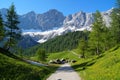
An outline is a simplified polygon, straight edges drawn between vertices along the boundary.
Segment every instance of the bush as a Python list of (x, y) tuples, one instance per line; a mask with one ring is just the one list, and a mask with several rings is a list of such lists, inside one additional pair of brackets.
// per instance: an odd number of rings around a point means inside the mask
[(45, 61), (46, 55), (45, 50), (43, 49), (38, 49), (36, 53), (37, 59), (41, 61)]

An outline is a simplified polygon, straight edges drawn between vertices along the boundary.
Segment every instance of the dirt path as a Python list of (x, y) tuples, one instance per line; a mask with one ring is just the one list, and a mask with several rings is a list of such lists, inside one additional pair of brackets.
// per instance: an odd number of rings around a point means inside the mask
[(70, 51), (70, 52), (79, 57), (79, 55), (73, 51)]
[(59, 68), (58, 69), (58, 70), (50, 76), (47, 80), (81, 80), (79, 76), (73, 69), (69, 64), (64, 64)]

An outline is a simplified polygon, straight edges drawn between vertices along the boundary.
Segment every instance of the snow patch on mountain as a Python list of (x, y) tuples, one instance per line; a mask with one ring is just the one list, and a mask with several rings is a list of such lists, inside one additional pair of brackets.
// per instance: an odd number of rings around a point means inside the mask
[(54, 30), (47, 31), (41, 32), (35, 32), (37, 31), (33, 32), (23, 32), (22, 36), (23, 35), (26, 36), (27, 35), (33, 37), (31, 38), (40, 43), (44, 43), (45, 42), (49, 39), (54, 38), (56, 36), (57, 36), (70, 32), (78, 31), (82, 31), (90, 27), (85, 27), (78, 29), (74, 26), (71, 27), (71, 26), (67, 27), (62, 27), (58, 29)]
[[(54, 9), (53, 9), (49, 10), (49, 11), (42, 14), (37, 14), (33, 11), (32, 11), (28, 13), (23, 15), (19, 15), (20, 25), (19, 25), (22, 30), (23, 33), (21, 34), (24, 36), (30, 36), (33, 40), (38, 42), (41, 43), (42, 43), (56, 36), (62, 35), (69, 32), (80, 31), (82, 31), (86, 29), (89, 30), (91, 30), (91, 26), (94, 21), (94, 19), (93, 14), (95, 13), (86, 13), (82, 11), (78, 12), (77, 13), (66, 16), (65, 16), (60, 12)], [(110, 15), (113, 9), (113, 8), (107, 11), (101, 12), (102, 16), (103, 16), (103, 20), (104, 20), (107, 26), (109, 26), (111, 21)], [(0, 10), (3, 15), (4, 20), (6, 20), (5, 18), (6, 12), (7, 14), (7, 9), (0, 9)]]
[[(66, 29), (60, 28), (56, 30), (45, 31), (43, 32), (35, 32), (37, 31), (33, 32), (23, 32), (22, 36), (23, 35), (27, 35), (31, 36), (34, 40), (40, 43), (42, 43), (48, 40), (49, 39), (62, 34), (65, 30)], [(38, 38), (38, 36), (39, 36), (39, 37)]]

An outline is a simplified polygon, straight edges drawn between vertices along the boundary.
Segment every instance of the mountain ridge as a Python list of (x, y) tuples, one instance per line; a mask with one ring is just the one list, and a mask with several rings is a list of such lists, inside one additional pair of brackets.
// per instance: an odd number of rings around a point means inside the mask
[[(27, 13), (23, 15), (19, 15), (19, 19), (21, 23), (19, 26), (20, 26), (20, 27), (23, 31), (22, 35), (25, 36), (29, 36), (34, 40), (37, 42), (42, 43), (56, 36), (58, 36), (69, 32), (80, 31), (87, 29), (87, 30), (91, 30), (91, 27), (90, 27), (94, 21), (94, 19), (93, 14), (95, 13), (88, 13), (81, 11), (73, 14), (67, 15), (69, 16), (64, 16), (62, 12), (59, 12), (59, 11), (55, 9), (52, 9), (46, 12), (41, 14), (37, 14), (33, 11)], [(102, 12), (101, 13), (103, 17), (103, 19), (105, 22), (108, 27), (110, 22), (111, 21), (110, 16), (110, 15), (113, 9), (112, 7), (110, 10)], [(5, 14), (5, 9), (3, 13)]]
[[(57, 36), (64, 34), (69, 32), (80, 31), (87, 29), (87, 30), (91, 30), (91, 27), (90, 27), (94, 21), (93, 14), (95, 13), (86, 13), (81, 11), (81, 12), (76, 13), (71, 15), (66, 16), (65, 21), (64, 19), (63, 25), (59, 28), (47, 31), (41, 32), (40, 31), (36, 32), (31, 32), (27, 31), (29, 32), (24, 32), (23, 35), (31, 35), (32, 38), (35, 39), (34, 37), (37, 36), (39, 36), (40, 37), (39, 39), (35, 41), (39, 41), (37, 42), (42, 43), (48, 40), (49, 39), (54, 37)], [(111, 11), (112, 13), (113, 8), (105, 12), (101, 12), (102, 16), (103, 16), (103, 20), (104, 20), (107, 26), (109, 26), (110, 21), (111, 21), (110, 17)], [(41, 38), (40, 36), (42, 36)]]

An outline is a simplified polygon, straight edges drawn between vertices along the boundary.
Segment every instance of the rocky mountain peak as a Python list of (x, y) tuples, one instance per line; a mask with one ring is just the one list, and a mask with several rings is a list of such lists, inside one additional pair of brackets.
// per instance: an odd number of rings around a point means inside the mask
[[(94, 21), (93, 13), (88, 13), (81, 11), (74, 14), (68, 15), (69, 16), (64, 16), (63, 13), (60, 12), (55, 9), (52, 9), (46, 12), (41, 14), (37, 14), (33, 11), (30, 12), (26, 14), (20, 16), (19, 18), (20, 22), (21, 22), (19, 26), (20, 26), (20, 28), (28, 31), (30, 30), (34, 30), (34, 32), (28, 32), (30, 33), (24, 32), (23, 36), (24, 35), (28, 35), (32, 37), (32, 39), (41, 43), (47, 41), (47, 40), (56, 36), (64, 34), (68, 32), (78, 31), (86, 29), (91, 29), (91, 27), (90, 27)], [(101, 13), (105, 22), (108, 27), (111, 20), (110, 17), (111, 11), (112, 13), (113, 8), (107, 11), (103, 12), (101, 12)], [(3, 8), (3, 15), (5, 11), (4, 10)], [(40, 32), (37, 32), (38, 31)]]
[(28, 13), (26, 14), (32, 16), (30, 15), (35, 15), (37, 14), (33, 11), (31, 11)]
[(62, 13), (55, 9), (50, 9), (50, 10), (45, 13), (54, 13), (52, 14), (58, 13)]

